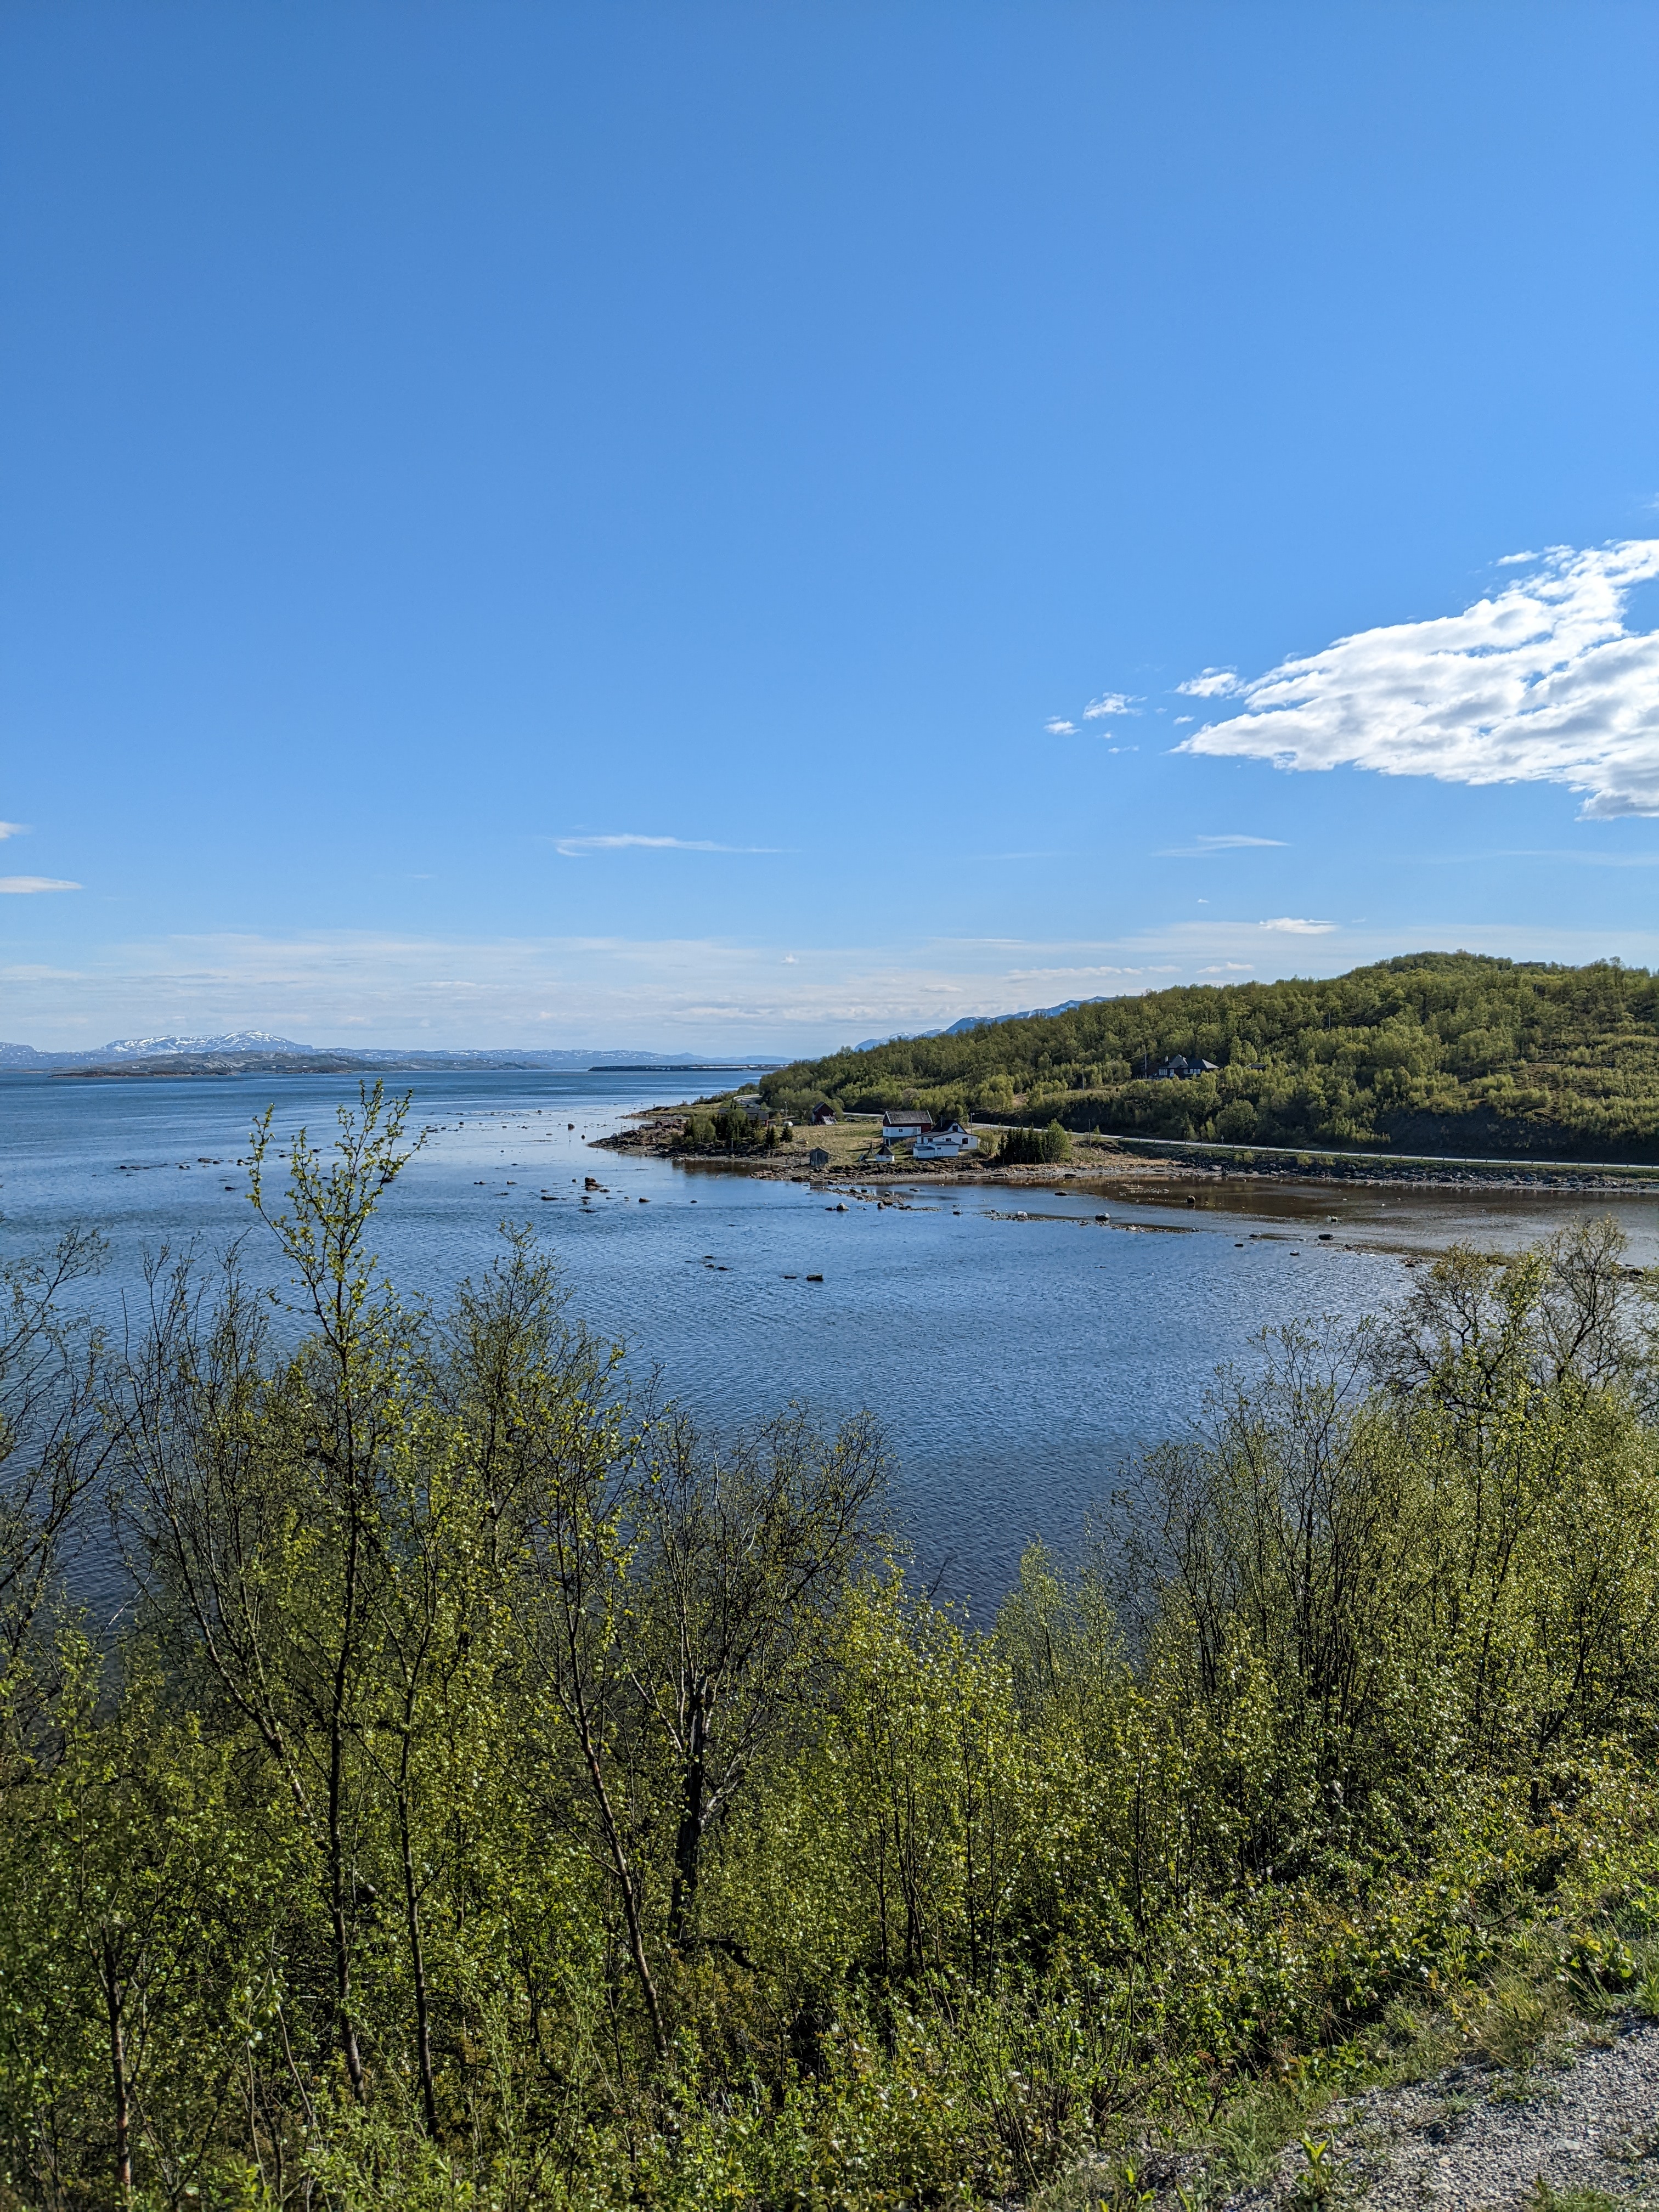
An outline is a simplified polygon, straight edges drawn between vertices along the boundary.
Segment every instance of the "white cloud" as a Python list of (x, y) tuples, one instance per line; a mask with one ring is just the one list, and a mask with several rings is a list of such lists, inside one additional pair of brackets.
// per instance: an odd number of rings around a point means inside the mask
[(1659, 813), (1659, 631), (1629, 632), (1622, 620), (1630, 589), (1659, 575), (1659, 538), (1581, 552), (1557, 548), (1540, 556), (1539, 571), (1456, 615), (1365, 630), (1236, 687), (1245, 705), (1235, 718), (1204, 726), (1176, 750), (1212, 756), (1267, 759), (1290, 769), (1326, 769), (1344, 764), (1475, 785), (1546, 780), (1583, 792), (1585, 817)]
[(1157, 857), (1207, 857), (1227, 851), (1262, 848), (1285, 849), (1285, 841), (1241, 834), (1205, 835), (1200, 834), (1190, 846), (1162, 849)]
[(1136, 711), (1131, 696), (1109, 691), (1089, 703), (1084, 711), (1085, 720), (1089, 720), (1130, 714)]
[(1176, 689), (1181, 695), (1203, 697), (1226, 696), (1241, 688), (1237, 672), (1230, 669), (1206, 668), (1198, 676), (1179, 684)]
[(1070, 720), (1054, 719), (1045, 723), (1044, 727), (1048, 733), (1057, 735), (1076, 733), (1077, 726)]
[(25, 895), (77, 890), (83, 888), (79, 883), (37, 876), (21, 875), (0, 877), (0, 894)]
[(1116, 937), (1042, 940), (939, 937), (865, 946), (826, 938), (785, 969), (773, 945), (719, 939), (556, 938), (476, 940), (343, 932), (287, 940), (226, 935), (106, 944), (87, 952), (73, 969), (29, 963), (0, 967), (9, 1036), (36, 1045), (74, 1045), (137, 1033), (201, 1034), (252, 1026), (318, 1044), (355, 1039), (384, 1045), (555, 1046), (817, 1052), (868, 1035), (946, 1027), (966, 1012), (1003, 1012), (1073, 996), (1146, 990), (1165, 981), (1336, 974), (1363, 962), (1437, 946), (1577, 963), (1615, 954), (1633, 964), (1659, 965), (1659, 929), (1544, 927), (1496, 918), (1474, 923), (1456, 909), (1419, 914), (1384, 927), (1217, 917), (1171, 921)]
[(722, 854), (762, 854), (775, 852), (781, 848), (740, 847), (709, 841), (632, 833), (563, 836), (552, 840), (558, 853), (564, 857), (584, 857), (592, 854), (631, 848), (659, 849)]
[(27, 825), (8, 822), (0, 821), (0, 842), (19, 836), (29, 834)]

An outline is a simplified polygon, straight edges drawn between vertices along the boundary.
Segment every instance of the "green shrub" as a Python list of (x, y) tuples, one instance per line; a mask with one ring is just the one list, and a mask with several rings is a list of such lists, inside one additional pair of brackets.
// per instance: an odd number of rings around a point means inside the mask
[(1011, 1128), (1004, 1132), (995, 1158), (997, 1164), (1013, 1165), (1054, 1164), (1069, 1158), (1073, 1147), (1069, 1133), (1057, 1121), (1051, 1121), (1045, 1128)]
[[(1342, 2200), (1316, 2110), (1378, 2067), (1429, 2069), (1455, 2049), (1492, 2054), (1518, 2094), (1575, 2011), (1659, 2008), (1659, 1476), (1650, 1305), (1607, 1223), (1495, 1265), (1461, 1250), (1419, 1272), (1407, 1309), (1352, 1338), (1281, 1329), (1186, 1436), (1149, 1454), (1067, 1570), (1035, 1546), (986, 1631), (908, 1583), (884, 1514), (884, 1448), (868, 1416), (822, 1436), (796, 1411), (712, 1441), (575, 1323), (527, 1232), (441, 1314), (400, 1303), (366, 1255), (374, 1200), (406, 1158), (377, 1101), (331, 1165), (295, 1139), (289, 1208), (260, 1207), (312, 1298), (313, 1340), (267, 1336), (264, 1304), (236, 1285), (156, 1275), (145, 1336), (88, 1346), (14, 1270), (0, 1364), (0, 2167), (7, 2203), (413, 2206), (423, 2212), (866, 2212), (1024, 2200), (1079, 2159), (1119, 2212), (1145, 2207), (1148, 2141), (1203, 2134), (1219, 2167), (1262, 2178), (1303, 2131), (1302, 2207)], [(50, 1603), (52, 1547), (116, 1516), (144, 1599), (95, 1649)], [(64, 1408), (41, 1474), (22, 1455), (46, 1377)]]

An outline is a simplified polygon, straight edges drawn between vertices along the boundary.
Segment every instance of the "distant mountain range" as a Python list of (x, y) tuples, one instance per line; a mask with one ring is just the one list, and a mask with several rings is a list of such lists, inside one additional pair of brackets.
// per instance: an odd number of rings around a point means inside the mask
[(996, 1016), (965, 1017), (945, 1029), (891, 1036), (888, 1037), (866, 1040), (851, 1048), (860, 1051), (873, 1049), (888, 1043), (966, 1035), (980, 1028), (1012, 1021), (1052, 1017), (1072, 1012), (1083, 1006), (1104, 1003), (1103, 998), (1072, 1000), (1048, 1008), (1028, 1010)]
[(680, 1070), (770, 1068), (781, 1064), (775, 1060), (717, 1060), (705, 1056), (659, 1054), (629, 1048), (429, 1050), (371, 1048), (318, 1048), (258, 1030), (246, 1030), (204, 1036), (163, 1035), (116, 1040), (100, 1047), (73, 1051), (43, 1051), (25, 1044), (0, 1042), (0, 1070), (109, 1073), (380, 1073), (495, 1068)]
[[(269, 1073), (385, 1073), (501, 1068), (684, 1072), (771, 1070), (785, 1064), (776, 1058), (729, 1058), (664, 1054), (629, 1048), (537, 1050), (505, 1048), (466, 1050), (313, 1046), (255, 1029), (207, 1036), (155, 1035), (116, 1040), (95, 1048), (53, 1052), (16, 1042), (0, 1042), (0, 1071), (155, 1074), (222, 1074)], [(945, 1029), (865, 1040), (852, 1049), (864, 1052), (890, 1042), (957, 1036), (996, 1024), (1066, 1013), (1098, 1000), (1073, 1000), (1054, 1006), (994, 1016), (965, 1017)]]
[(42, 1051), (23, 1043), (0, 1042), (0, 1067), (49, 1068), (61, 1066), (106, 1063), (184, 1053), (258, 1053), (307, 1054), (314, 1048), (259, 1030), (241, 1030), (214, 1036), (191, 1037), (161, 1036), (117, 1040), (102, 1046), (65, 1052)]

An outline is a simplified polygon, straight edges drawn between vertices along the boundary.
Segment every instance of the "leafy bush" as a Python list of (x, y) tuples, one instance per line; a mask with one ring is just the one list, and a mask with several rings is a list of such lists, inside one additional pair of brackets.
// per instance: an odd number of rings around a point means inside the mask
[(676, 1148), (687, 1151), (721, 1151), (732, 1152), (775, 1146), (780, 1140), (775, 1123), (757, 1120), (738, 1107), (726, 1103), (713, 1115), (695, 1112), (689, 1116)]
[(1015, 1127), (1005, 1130), (994, 1158), (997, 1164), (1012, 1165), (1051, 1164), (1068, 1158), (1072, 1150), (1069, 1134), (1058, 1121), (1051, 1121), (1046, 1127), (1031, 1129)]
[[(794, 1411), (717, 1442), (624, 1387), (615, 1352), (580, 1328), (526, 1237), (439, 1315), (400, 1303), (367, 1256), (374, 1202), (407, 1158), (398, 1116), (371, 1097), (331, 1167), (296, 1141), (285, 1205), (255, 1189), (304, 1304), (285, 1337), (236, 1274), (155, 1273), (147, 1334), (101, 1347), (68, 1326), (51, 1274), (15, 1274), (0, 1361), (0, 2165), (11, 2202), (497, 2208), (527, 2212), (719, 2206), (841, 2212), (1024, 2197), (1085, 2150), (1110, 2202), (1139, 2205), (1147, 2187), (1127, 2125), (1206, 2126), (1237, 2172), (1261, 2172), (1316, 2106), (1437, 2011), (1450, 2040), (1522, 2068), (1572, 2006), (1650, 2005), (1659, 1879), (1659, 1491), (1650, 1308), (1608, 1223), (1494, 1267), (1461, 1252), (1422, 1272), (1403, 1311), (1334, 1342), (1291, 1328), (1267, 1340), (1249, 1388), (1224, 1383), (1195, 1433), (1152, 1455), (1066, 1572), (1038, 1547), (987, 1632), (912, 1588), (884, 1528), (885, 1451), (868, 1416), (823, 1436)], [(141, 1586), (117, 1633), (96, 1649), (53, 1604), (55, 1552), (112, 1510)], [(1322, 2141), (1308, 2131), (1302, 2198), (1328, 2196)]]

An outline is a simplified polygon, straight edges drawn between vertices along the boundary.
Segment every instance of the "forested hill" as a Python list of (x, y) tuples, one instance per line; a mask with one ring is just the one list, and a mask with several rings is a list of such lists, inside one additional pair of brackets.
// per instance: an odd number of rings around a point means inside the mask
[[(761, 1089), (773, 1106), (800, 1115), (822, 1098), (850, 1111), (913, 1104), (940, 1111), (1176, 1139), (1578, 1158), (1659, 1159), (1659, 976), (1607, 962), (1576, 969), (1458, 953), (1405, 956), (1329, 980), (1185, 988), (1092, 1002), (1060, 1014), (988, 1024), (965, 1034), (903, 1040), (791, 1065), (765, 1078)], [(1215, 1063), (1213, 1070), (1158, 1080), (1156, 1072), (1175, 1059)]]

